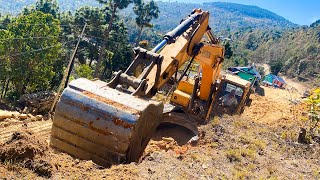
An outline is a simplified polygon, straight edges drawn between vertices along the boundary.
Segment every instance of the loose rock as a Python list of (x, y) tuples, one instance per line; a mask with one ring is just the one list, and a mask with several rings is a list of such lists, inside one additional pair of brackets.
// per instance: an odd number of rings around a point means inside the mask
[(0, 120), (4, 120), (5, 119), (14, 117), (19, 116), (19, 113), (15, 111), (4, 111), (0, 110)]
[(20, 120), (24, 120), (28, 118), (28, 115), (26, 114), (20, 114), (19, 118)]
[(36, 118), (36, 120), (42, 120), (43, 118), (43, 116), (42, 115), (38, 115), (34, 118)]

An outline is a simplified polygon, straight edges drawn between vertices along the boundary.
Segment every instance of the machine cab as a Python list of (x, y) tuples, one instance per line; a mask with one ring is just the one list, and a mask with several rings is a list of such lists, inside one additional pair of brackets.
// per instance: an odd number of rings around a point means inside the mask
[(251, 84), (250, 82), (242, 79), (236, 76), (231, 75), (227, 74), (228, 75), (223, 75), (217, 89), (215, 101), (215, 107), (214, 111), (218, 111), (222, 113), (233, 114), (241, 114), (244, 110), (245, 105), (250, 106), (252, 100), (249, 98), (251, 93), (252, 93)]

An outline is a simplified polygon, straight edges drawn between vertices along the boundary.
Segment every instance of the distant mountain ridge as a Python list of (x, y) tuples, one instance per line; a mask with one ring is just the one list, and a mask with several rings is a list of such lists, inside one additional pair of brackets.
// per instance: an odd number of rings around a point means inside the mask
[(314, 27), (315, 27), (320, 25), (320, 19), (316, 21), (309, 26)]
[(214, 2), (212, 3), (204, 3), (204, 5), (211, 5), (216, 7), (219, 8), (225, 9), (231, 12), (239, 12), (243, 14), (244, 15), (250, 16), (258, 18), (266, 18), (275, 20), (280, 21), (282, 21), (290, 23), (289, 21), (282, 17), (268, 10), (261, 8), (257, 6), (249, 5), (245, 5), (234, 3), (218, 2)]
[(216, 31), (227, 30), (235, 31), (241, 29), (251, 28), (268, 29), (285, 29), (299, 26), (274, 13), (270, 11), (254, 6), (245, 5), (233, 3), (218, 2), (214, 2), (199, 4), (190, 3), (168, 2), (163, 2), (159, 1), (158, 3), (161, 11), (159, 18), (154, 21), (157, 29), (163, 32), (165, 32), (177, 25), (183, 17), (184, 19), (191, 11), (196, 8), (200, 8), (206, 11), (210, 11), (211, 15), (210, 22), (211, 27)]
[[(203, 3), (203, 0), (201, 0), (194, 3), (169, 2), (157, 1), (161, 12), (158, 19), (154, 20), (155, 29), (163, 32), (167, 32), (173, 28), (195, 8), (200, 8), (206, 11), (210, 11), (211, 13), (210, 24), (215, 31), (228, 30), (236, 30), (249, 28), (270, 29), (279, 29), (296, 27), (296, 25), (282, 17), (270, 11), (254, 6), (222, 2), (213, 2)], [(36, 0), (0, 0), (0, 13), (3, 14), (8, 13), (13, 14), (17, 14), (25, 7), (36, 3)], [(99, 6), (99, 3), (95, 0), (59, 0), (60, 11), (71, 11), (73, 12), (78, 8), (82, 6)], [(125, 16), (134, 17), (134, 15), (131, 8), (128, 8), (120, 13)]]

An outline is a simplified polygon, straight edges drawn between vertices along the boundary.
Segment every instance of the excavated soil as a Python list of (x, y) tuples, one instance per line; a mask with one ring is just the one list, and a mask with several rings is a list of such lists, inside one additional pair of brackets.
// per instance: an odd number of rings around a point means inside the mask
[[(148, 145), (139, 162), (121, 165), (115, 165), (110, 168), (105, 168), (97, 165), (90, 161), (80, 160), (57, 150), (48, 147), (51, 121), (39, 122), (38, 129), (35, 124), (27, 124), (27, 129), (33, 129), (34, 134), (22, 134), (24, 138), (19, 138), (20, 134), (14, 138), (7, 138), (1, 146), (1, 154), (11, 154), (0, 156), (8, 160), (19, 157), (20, 162), (13, 162), (5, 161), (0, 163), (0, 177), (10, 179), (42, 179), (46, 178), (57, 179), (320, 179), (320, 145), (316, 143), (307, 145), (297, 143), (299, 129), (307, 124), (304, 120), (303, 106), (300, 92), (304, 90), (283, 90), (264, 87), (265, 96), (252, 95), (253, 101), (251, 107), (247, 108), (242, 116), (228, 116), (216, 117), (206, 125), (199, 127), (199, 140), (189, 144), (190, 133), (179, 127), (160, 127)], [(5, 135), (15, 133), (14, 129), (22, 128), (23, 124), (0, 127), (0, 133), (6, 130)], [(14, 155), (10, 152), (19, 152), (20, 156)], [(25, 154), (23, 149), (32, 149)], [(11, 147), (15, 149), (10, 151)]]
[(52, 169), (51, 164), (41, 159), (46, 154), (44, 153), (48, 150), (48, 146), (46, 142), (31, 131), (26, 128), (25, 129), (18, 131), (12, 133), (12, 136), (9, 140), (2, 144), (0, 144), (0, 161), (5, 164), (12, 164), (10, 165), (16, 164), (22, 168), (26, 168), (32, 171), (39, 176), (46, 177), (51, 177)]
[(5, 143), (0, 145), (0, 159), (2, 162), (7, 161), (20, 161), (28, 159), (29, 159), (33, 160), (36, 155), (43, 155), (45, 151), (47, 148), (46, 144), (43, 142), (38, 140), (36, 136), (30, 131), (26, 130), (22, 131), (18, 131), (13, 133), (11, 139), (6, 142)]

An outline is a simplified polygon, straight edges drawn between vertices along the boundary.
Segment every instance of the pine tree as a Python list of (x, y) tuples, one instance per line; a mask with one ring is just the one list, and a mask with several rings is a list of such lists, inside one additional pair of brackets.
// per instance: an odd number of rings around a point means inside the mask
[[(105, 31), (104, 36), (104, 41), (107, 42), (108, 42), (110, 34), (110, 32), (112, 29), (113, 24), (116, 16), (117, 10), (126, 8), (131, 2), (132, 4), (132, 0), (96, 0), (100, 3), (105, 5), (105, 12), (106, 14), (109, 10), (111, 14), (108, 20), (109, 20), (108, 25)], [(103, 59), (106, 53), (107, 48), (107, 43), (103, 43), (97, 62), (94, 74), (95, 79), (97, 77), (102, 77), (98, 75), (101, 73), (100, 72), (100, 67)]]
[(137, 15), (136, 20), (136, 24), (138, 25), (139, 29), (138, 36), (136, 40), (136, 46), (138, 46), (141, 35), (144, 27), (153, 27), (152, 23), (151, 25), (151, 20), (154, 18), (158, 18), (159, 13), (160, 13), (158, 5), (152, 0), (149, 2), (147, 2), (147, 3), (142, 0), (135, 0), (135, 4), (133, 9), (135, 14)]

